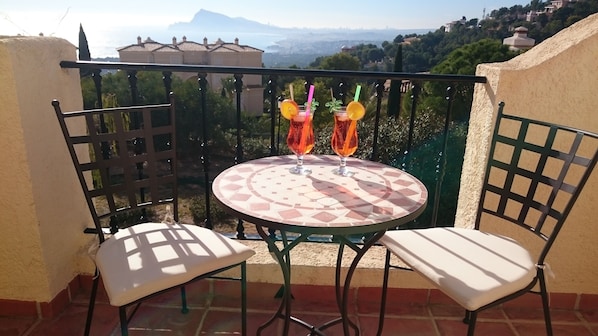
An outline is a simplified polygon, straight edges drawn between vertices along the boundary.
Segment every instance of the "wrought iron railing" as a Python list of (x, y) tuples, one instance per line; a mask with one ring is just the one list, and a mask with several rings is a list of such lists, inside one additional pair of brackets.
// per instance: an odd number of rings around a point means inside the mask
[[(59, 64), (64, 68), (78, 68), (83, 72), (90, 73), (94, 83), (98, 105), (102, 108), (102, 71), (119, 70), (127, 72), (133, 106), (138, 104), (139, 90), (137, 83), (137, 74), (141, 71), (162, 72), (165, 97), (172, 91), (172, 73), (192, 73), (196, 75), (200, 97), (198, 116), (201, 120), (201, 160), (205, 190), (206, 227), (212, 228), (210, 196), (211, 174), (210, 152), (208, 147), (211, 125), (206, 117), (207, 107), (208, 74), (224, 74), (234, 77), (236, 105), (236, 141), (234, 162), (238, 163), (244, 160), (244, 156), (241, 118), (242, 114), (240, 102), (243, 94), (243, 75), (261, 75), (269, 107), (266, 115), (270, 123), (270, 142), (269, 155), (276, 155), (280, 153), (280, 134), (276, 134), (278, 119), (277, 103), (281, 98), (281, 91), (277, 84), (277, 80), (282, 77), (304, 78), (306, 88), (313, 83), (316, 78), (334, 78), (339, 84), (337, 91), (340, 98), (344, 102), (346, 95), (344, 82), (350, 80), (361, 80), (373, 83), (375, 90), (376, 104), (373, 140), (370, 159), (376, 160), (379, 153), (379, 142), (380, 122), (385, 91), (384, 83), (389, 80), (403, 81), (402, 94), (408, 94), (409, 104), (408, 140), (404, 151), (395, 155), (402, 158), (396, 165), (408, 171), (410, 159), (414, 146), (413, 137), (420, 93), (425, 82), (438, 82), (446, 85), (444, 116), (444, 126), (441, 136), (440, 147), (435, 153), (435, 180), (426, 184), (431, 196), (428, 208), (431, 213), (425, 226), (436, 226), (439, 216), (438, 210), (441, 202), (441, 191), (446, 173), (447, 149), (449, 138), (449, 129), (452, 119), (453, 101), (457, 86), (485, 83), (487, 78), (477, 76), (390, 72), (266, 68), (194, 65), (80, 61), (63, 61)], [(238, 223), (236, 237), (246, 238), (243, 225)], [(449, 158), (453, 160), (463, 160), (463, 156)], [(447, 197), (458, 198), (456, 194)]]

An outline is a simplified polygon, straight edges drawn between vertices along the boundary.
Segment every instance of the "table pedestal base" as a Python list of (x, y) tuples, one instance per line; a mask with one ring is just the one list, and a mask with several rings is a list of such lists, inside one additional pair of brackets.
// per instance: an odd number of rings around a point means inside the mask
[[(342, 324), (344, 335), (351, 335), (350, 329), (355, 336), (360, 336), (360, 331), (357, 325), (348, 316), (348, 306), (350, 283), (360, 260), (370, 247), (374, 245), (385, 232), (378, 232), (364, 239), (363, 244), (356, 244), (345, 236), (334, 235), (334, 241), (339, 242), (339, 248), (336, 265), (335, 280), (336, 299), (340, 317), (331, 320), (319, 326), (315, 326), (292, 315), (291, 306), (292, 301), (291, 282), (291, 268), (290, 251), (301, 242), (306, 242), (313, 233), (303, 233), (295, 239), (289, 241), (285, 232), (281, 232), (283, 247), (279, 248), (276, 244), (276, 239), (265, 232), (263, 227), (256, 225), (258, 233), (268, 245), (269, 249), (280, 265), (284, 283), (282, 289), (281, 303), (276, 313), (265, 323), (257, 329), (257, 335), (261, 335), (262, 331), (272, 325), (276, 320), (280, 319), (284, 320), (282, 335), (288, 335), (291, 322), (304, 328), (312, 335), (324, 336), (326, 330), (338, 324)], [(341, 274), (343, 254), (346, 245), (357, 253), (352, 262), (344, 278)]]

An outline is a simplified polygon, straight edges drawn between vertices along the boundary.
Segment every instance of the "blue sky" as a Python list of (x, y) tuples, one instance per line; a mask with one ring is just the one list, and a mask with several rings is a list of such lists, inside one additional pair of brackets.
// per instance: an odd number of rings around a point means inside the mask
[(62, 37), (76, 44), (79, 24), (82, 23), (88, 37), (97, 42), (109, 40), (107, 36), (116, 32), (135, 30), (135, 34), (143, 34), (144, 29), (165, 27), (176, 22), (189, 22), (200, 9), (212, 11), (232, 17), (242, 17), (265, 24), (286, 27), (371, 29), (378, 28), (414, 29), (427, 28), (435, 29), (448, 22), (459, 19), (463, 16), (469, 18), (481, 18), (485, 7), (487, 14), (497, 8), (529, 4), (530, 1), (516, 0), (457, 0), (411, 1), (397, 0), (375, 1), (337, 0), (268, 1), (264, 0), (190, 0), (150, 1), (105, 0), (101, 1), (71, 0), (4, 0), (0, 10), (0, 35), (38, 35), (41, 31), (44, 35)]

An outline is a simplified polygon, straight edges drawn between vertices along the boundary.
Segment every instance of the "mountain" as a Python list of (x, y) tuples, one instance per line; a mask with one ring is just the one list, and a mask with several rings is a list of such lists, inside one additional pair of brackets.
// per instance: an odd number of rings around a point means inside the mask
[(181, 30), (194, 29), (206, 32), (235, 32), (258, 33), (274, 33), (285, 29), (278, 27), (263, 24), (243, 18), (232, 18), (225, 15), (201, 9), (200, 11), (196, 13), (190, 22), (179, 22), (172, 24), (167, 28), (170, 30), (177, 31)]
[[(201, 9), (190, 22), (178, 22), (168, 26), (168, 32), (174, 35), (187, 36), (190, 40), (201, 41), (205, 37), (211, 42), (219, 38), (231, 43), (235, 38), (239, 38), (239, 43), (261, 49), (266, 52), (282, 54), (296, 54), (329, 55), (339, 52), (341, 47), (362, 44), (374, 44), (379, 45), (385, 41), (392, 41), (397, 35), (424, 34), (434, 29), (414, 29), (410, 30), (388, 29), (348, 29), (344, 28), (332, 29), (284, 28), (252, 21), (241, 17), (235, 18)], [(203, 36), (196, 36), (199, 31)]]
[(239, 38), (239, 44), (248, 45), (265, 51), (263, 61), (266, 66), (274, 66), (281, 67), (293, 65), (304, 67), (314, 61), (317, 57), (331, 55), (339, 52), (343, 46), (352, 46), (362, 44), (374, 44), (379, 46), (385, 41), (392, 41), (397, 35), (424, 34), (433, 30), (429, 29), (401, 30), (395, 29), (319, 29), (297, 28), (285, 28), (264, 24), (239, 17), (235, 18), (201, 9), (190, 22), (179, 22), (172, 24), (168, 27), (168, 34), (179, 36), (185, 36), (199, 43), (205, 36), (211, 43), (219, 38), (231, 43), (235, 38)]

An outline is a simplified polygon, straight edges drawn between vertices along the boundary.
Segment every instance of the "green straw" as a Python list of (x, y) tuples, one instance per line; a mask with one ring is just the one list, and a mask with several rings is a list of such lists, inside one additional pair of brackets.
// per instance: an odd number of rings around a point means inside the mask
[(358, 101), (359, 99), (359, 97), (361, 89), (361, 85), (357, 85), (355, 94), (354, 99), (354, 101)]

